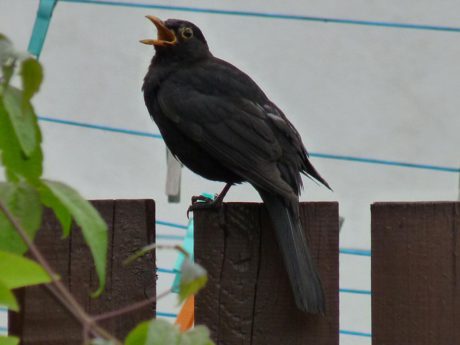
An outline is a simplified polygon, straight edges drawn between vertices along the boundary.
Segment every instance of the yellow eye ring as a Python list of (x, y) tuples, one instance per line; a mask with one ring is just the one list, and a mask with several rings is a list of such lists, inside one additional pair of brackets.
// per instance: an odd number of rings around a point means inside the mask
[(189, 39), (193, 37), (193, 30), (191, 28), (187, 27), (182, 30), (181, 34), (184, 39)]

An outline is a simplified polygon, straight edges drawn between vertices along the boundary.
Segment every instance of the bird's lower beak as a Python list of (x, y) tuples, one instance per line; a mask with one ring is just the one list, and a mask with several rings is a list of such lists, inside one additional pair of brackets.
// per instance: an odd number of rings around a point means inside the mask
[(162, 20), (154, 16), (149, 15), (145, 16), (156, 26), (158, 32), (158, 36), (156, 40), (152, 39), (145, 39), (140, 41), (141, 43), (149, 45), (159, 46), (163, 46), (174, 45), (178, 42), (174, 32), (166, 27)]

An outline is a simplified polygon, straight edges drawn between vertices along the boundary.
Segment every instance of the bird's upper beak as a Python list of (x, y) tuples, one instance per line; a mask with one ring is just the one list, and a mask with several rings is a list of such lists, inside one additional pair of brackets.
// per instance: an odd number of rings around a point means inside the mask
[(145, 16), (156, 26), (158, 32), (158, 36), (156, 40), (152, 39), (145, 39), (140, 41), (141, 43), (149, 45), (159, 46), (163, 46), (174, 45), (177, 43), (177, 39), (175, 33), (171, 30), (166, 27), (163, 21), (158, 18), (154, 16), (149, 15)]

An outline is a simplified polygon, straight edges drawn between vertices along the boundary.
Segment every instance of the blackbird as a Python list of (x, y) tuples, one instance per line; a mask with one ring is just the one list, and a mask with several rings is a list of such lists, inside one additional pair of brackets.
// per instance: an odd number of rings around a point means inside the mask
[[(297, 131), (282, 112), (264, 93), (250, 77), (231, 64), (213, 56), (200, 29), (192, 23), (184, 20), (170, 19), (164, 22), (153, 16), (146, 16), (157, 28), (157, 39), (145, 39), (142, 43), (154, 46), (155, 52), (143, 83), (143, 88), (145, 103), (151, 116), (157, 125), (170, 151), (188, 168), (205, 178), (226, 183), (225, 188), (214, 203), (221, 203), (224, 195), (232, 185), (248, 181), (258, 192), (263, 200), (275, 229), (277, 240), (281, 250), (296, 304), (300, 310), (311, 313), (324, 313), (325, 305), (322, 284), (309, 250), (306, 237), (299, 220), (299, 195), (302, 188), (301, 173), (318, 181), (330, 189), (328, 184), (318, 173), (308, 159), (308, 154)], [(196, 202), (191, 208), (198, 208)]]

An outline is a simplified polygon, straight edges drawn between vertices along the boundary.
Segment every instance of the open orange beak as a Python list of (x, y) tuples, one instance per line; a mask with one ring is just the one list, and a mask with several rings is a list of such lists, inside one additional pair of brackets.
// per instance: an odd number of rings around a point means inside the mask
[(166, 27), (163, 21), (158, 18), (154, 16), (149, 15), (145, 17), (147, 18), (156, 26), (158, 33), (157, 40), (151, 39), (145, 39), (140, 41), (141, 43), (149, 45), (159, 46), (163, 46), (174, 45), (178, 42), (174, 32)]

